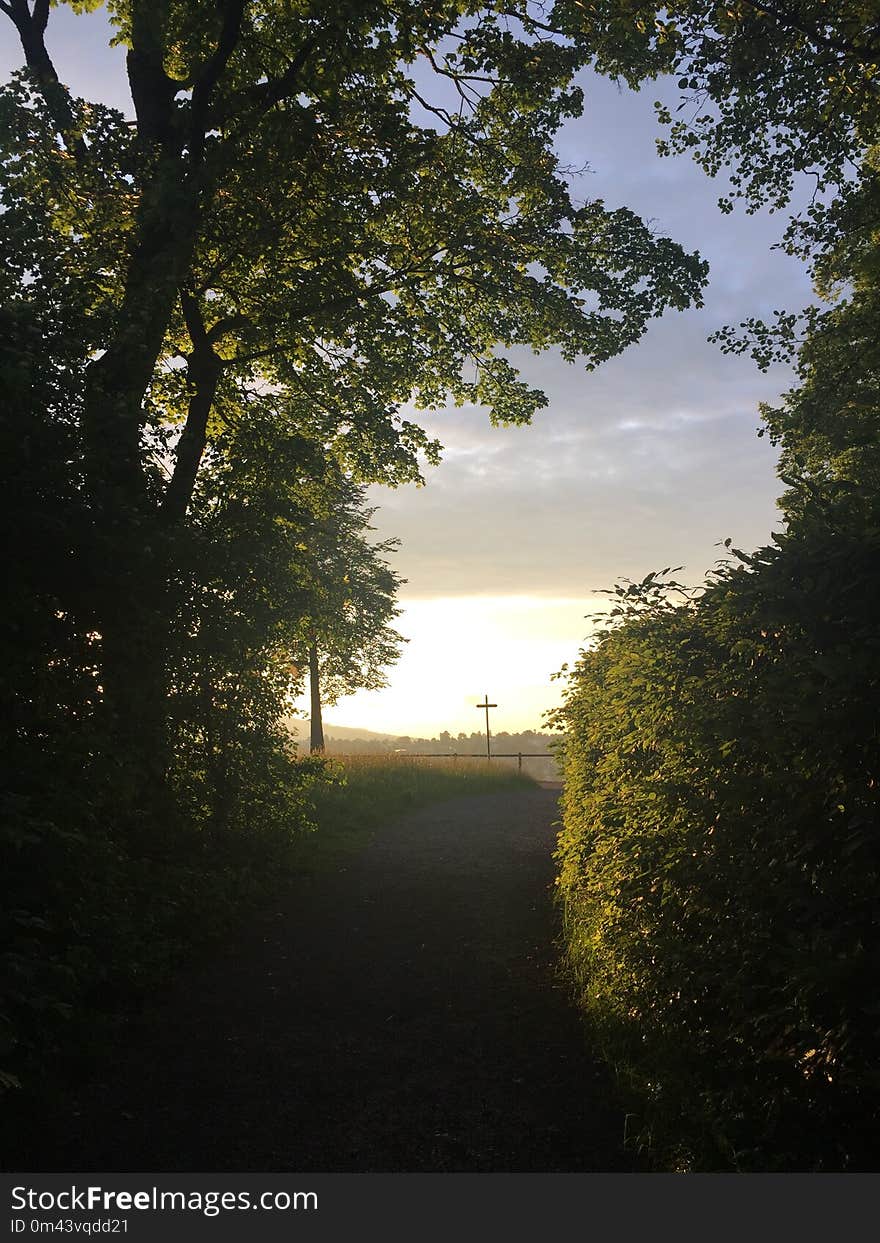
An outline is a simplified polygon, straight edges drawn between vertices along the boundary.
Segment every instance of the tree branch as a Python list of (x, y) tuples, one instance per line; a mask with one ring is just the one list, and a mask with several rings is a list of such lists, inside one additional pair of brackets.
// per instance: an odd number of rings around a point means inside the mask
[(471, 74), (454, 70), (446, 64), (441, 66), (429, 47), (423, 46), (418, 50), (428, 60), (434, 72), (451, 80), (457, 84), (464, 82), (478, 82), (494, 86), (510, 80), (497, 77), (492, 77), (484, 75)]
[(207, 332), (206, 339), (209, 344), (214, 345), (228, 333), (253, 327), (253, 322), (245, 315), (229, 315), (215, 322)]
[(761, 0), (743, 0), (747, 5), (758, 12), (770, 17), (783, 26), (798, 31), (811, 41), (814, 45), (826, 48), (846, 56), (853, 56), (873, 64), (878, 64), (876, 45), (870, 44), (863, 48), (847, 40), (838, 40), (822, 34), (820, 30), (805, 23), (795, 15), (783, 8), (765, 3)]
[(49, 9), (48, 0), (36, 0), (32, 13), (26, 0), (3, 0), (2, 9), (11, 19), (17, 30), (25, 57), (26, 64), (35, 81), (58, 133), (68, 148), (79, 161), (87, 155), (87, 148), (82, 138), (75, 135), (75, 118), (68, 89), (61, 83), (45, 45), (44, 36), (48, 21)]
[(127, 72), (138, 125), (138, 135), (147, 144), (158, 143), (167, 150), (175, 145), (173, 99), (181, 85), (166, 74), (164, 67), (164, 47), (163, 32), (160, 28), (163, 6), (146, 3), (146, 0), (135, 0), (132, 6), (132, 43), (126, 58)]
[(264, 84), (256, 86), (253, 91), (264, 110), (267, 110), (290, 95), (297, 86), (300, 73), (318, 42), (318, 34), (316, 33), (306, 39), (283, 74), (278, 78), (269, 80)]
[(193, 351), (187, 357), (188, 366), (187, 380), (191, 390), (186, 421), (177, 447), (173, 472), (161, 505), (161, 515), (166, 522), (173, 523), (184, 519), (190, 501), (207, 440), (207, 425), (224, 365), (223, 361), (213, 350), (198, 301), (189, 291), (182, 291), (180, 298), (184, 318), (193, 346)]
[(319, 32), (307, 38), (288, 66), (284, 73), (265, 82), (257, 83), (236, 93), (235, 95), (220, 112), (209, 118), (212, 123), (228, 121), (238, 115), (237, 106), (246, 101), (256, 105), (260, 115), (270, 110), (275, 104), (283, 101), (296, 92), (299, 86), (299, 76), (308, 59), (319, 43)]
[(207, 333), (199, 303), (196, 297), (186, 289), (180, 292), (181, 307), (185, 324), (195, 351), (207, 343)]
[(506, 8), (497, 10), (502, 15), (513, 19), (521, 23), (526, 30), (533, 29), (540, 30), (553, 36), (568, 38), (572, 38), (571, 33), (540, 21), (528, 13), (525, 9), (522, 11)]
[(190, 114), (190, 146), (193, 163), (200, 163), (204, 154), (205, 135), (208, 128), (208, 117), (212, 93), (220, 80), (240, 39), (246, 0), (226, 0), (222, 7), (222, 26), (217, 46), (196, 77), (193, 89)]

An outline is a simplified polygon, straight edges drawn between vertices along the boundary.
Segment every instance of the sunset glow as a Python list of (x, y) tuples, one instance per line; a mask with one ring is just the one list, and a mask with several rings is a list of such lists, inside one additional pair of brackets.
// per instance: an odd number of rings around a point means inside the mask
[(332, 723), (393, 734), (431, 737), (446, 729), (453, 734), (483, 729), (483, 715), (474, 707), (486, 691), (498, 705), (492, 716), (492, 731), (542, 729), (542, 713), (559, 702), (560, 684), (549, 679), (565, 662), (572, 662), (593, 624), (584, 616), (604, 608), (602, 597), (551, 598), (512, 596), (468, 596), (405, 600), (397, 628), (408, 640), (399, 664), (388, 671), (389, 685), (387, 689), (348, 696), (327, 711), (328, 729), (332, 734)]

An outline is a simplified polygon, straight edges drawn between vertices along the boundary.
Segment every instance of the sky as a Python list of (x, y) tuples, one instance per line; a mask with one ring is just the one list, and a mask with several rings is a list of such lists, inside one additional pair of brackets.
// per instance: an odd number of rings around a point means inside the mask
[[(486, 691), (495, 703), (492, 732), (542, 728), (542, 713), (558, 703), (563, 683), (551, 675), (575, 660), (605, 602), (601, 590), (667, 566), (683, 566), (677, 578), (697, 585), (719, 556), (725, 537), (747, 551), (767, 542), (777, 524), (775, 454), (767, 438), (757, 438), (759, 401), (774, 402), (792, 381), (784, 366), (762, 374), (750, 359), (724, 355), (705, 339), (720, 326), (806, 304), (812, 294), (801, 264), (772, 248), (784, 231), (784, 216), (768, 214), (722, 216), (716, 204), (727, 183), (710, 179), (687, 157), (658, 159), (653, 100), (678, 101), (673, 84), (650, 84), (638, 94), (584, 73), (585, 115), (566, 124), (558, 145), (563, 164), (590, 167), (574, 184), (574, 196), (629, 207), (710, 263), (710, 283), (702, 310), (665, 313), (636, 345), (590, 374), (555, 353), (515, 355), (525, 379), (545, 391), (550, 402), (529, 427), (494, 428), (479, 408), (411, 414), (445, 445), (442, 464), (425, 468), (425, 487), (370, 488), (377, 538), (397, 537), (403, 543), (392, 564), (405, 579), (397, 628), (408, 640), (384, 690), (349, 695), (326, 712), (327, 721), (399, 735), (430, 736), (482, 728), (483, 714), (475, 709)], [(130, 111), (121, 49), (108, 50), (106, 22), (100, 14), (81, 19), (62, 8), (52, 12), (47, 42), (61, 76), (75, 92)], [(0, 71), (4, 76), (21, 61), (11, 23), (4, 18), (0, 38)]]

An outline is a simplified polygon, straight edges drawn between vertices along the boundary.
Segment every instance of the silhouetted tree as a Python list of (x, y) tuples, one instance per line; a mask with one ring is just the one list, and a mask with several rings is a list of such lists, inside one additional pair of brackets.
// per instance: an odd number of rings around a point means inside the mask
[(396, 605), (397, 590), (402, 581), (384, 559), (400, 545), (395, 539), (371, 543), (368, 535), (375, 508), (366, 505), (364, 488), (338, 474), (328, 488), (324, 508), (302, 536), (302, 552), (308, 575), (308, 600), (301, 623), (302, 643), (308, 662), (311, 712), (310, 751), (324, 751), (322, 706), (358, 689), (374, 689), (386, 685), (385, 669), (398, 658), (400, 646), (405, 640), (389, 624), (401, 611)]

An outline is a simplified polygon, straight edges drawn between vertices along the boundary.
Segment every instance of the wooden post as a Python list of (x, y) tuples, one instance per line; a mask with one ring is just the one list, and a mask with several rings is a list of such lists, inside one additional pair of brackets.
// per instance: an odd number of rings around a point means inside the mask
[(476, 705), (477, 707), (485, 710), (486, 722), (487, 755), (487, 759), (491, 761), (490, 733), (489, 724), (489, 709), (499, 706), (494, 703), (489, 703), (487, 693), (484, 693), (484, 703)]

